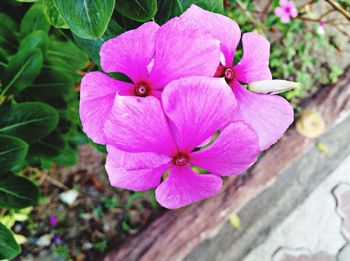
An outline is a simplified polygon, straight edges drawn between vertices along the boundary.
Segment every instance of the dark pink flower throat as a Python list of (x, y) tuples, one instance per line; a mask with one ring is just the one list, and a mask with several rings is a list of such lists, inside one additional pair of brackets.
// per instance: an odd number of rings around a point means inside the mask
[(136, 84), (135, 85), (135, 94), (136, 96), (145, 97), (151, 94), (151, 89), (148, 83), (144, 82), (140, 82)]
[(173, 158), (173, 160), (174, 164), (179, 166), (183, 166), (187, 164), (189, 160), (189, 158), (188, 154), (180, 152)]
[(236, 75), (236, 74), (233, 67), (227, 67), (220, 64), (217, 69), (216, 73), (215, 73), (214, 77), (224, 77), (226, 81), (226, 82), (230, 83), (229, 82), (235, 79)]

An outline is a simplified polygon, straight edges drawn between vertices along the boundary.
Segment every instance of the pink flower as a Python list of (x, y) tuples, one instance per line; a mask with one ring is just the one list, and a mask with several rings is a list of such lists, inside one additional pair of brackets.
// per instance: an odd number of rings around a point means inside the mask
[(276, 16), (280, 17), (282, 23), (286, 23), (290, 22), (290, 17), (294, 18), (298, 16), (298, 11), (295, 5), (294, 1), (282, 0), (279, 1), (280, 6), (275, 9), (274, 12)]
[[(230, 117), (236, 106), (236, 100), (233, 93), (222, 78), (194, 77), (187, 77), (169, 83), (162, 93), (160, 100), (152, 96), (143, 98), (137, 97), (128, 97), (117, 94), (111, 113), (107, 119), (104, 130), (108, 140), (106, 168), (111, 184), (116, 187), (138, 191), (156, 188), (156, 199), (163, 206), (167, 208), (178, 208), (214, 195), (220, 190), (222, 183), (220, 176), (236, 175), (241, 173), (253, 164), (259, 151), (257, 135), (249, 126), (240, 121), (232, 122)], [(208, 171), (208, 174), (199, 174), (194, 172), (190, 166), (197, 166)], [(221, 131), (215, 141), (211, 142), (212, 137), (219, 131)]]
[[(256, 94), (249, 91), (241, 85), (241, 83), (248, 84), (257, 81), (272, 79), (271, 73), (269, 69), (269, 52), (270, 46), (268, 41), (261, 36), (255, 33), (245, 33), (242, 38), (243, 52), (243, 56), (238, 64), (233, 65), (235, 51), (239, 43), (241, 36), (239, 26), (231, 19), (222, 15), (206, 11), (193, 4), (181, 17), (189, 21), (189, 26), (196, 27), (208, 33), (221, 42), (221, 63), (218, 68), (215, 76), (224, 78), (233, 91), (237, 100), (237, 110), (230, 115), (231, 120), (241, 120), (253, 128), (258, 135), (261, 150), (267, 149), (279, 139), (287, 129), (293, 121), (293, 110), (289, 103), (280, 96), (269, 94)], [(211, 61), (207, 59), (207, 64)]]
[(100, 51), (101, 67), (106, 72), (117, 72), (125, 74), (131, 79), (132, 83), (119, 81), (101, 72), (92, 72), (85, 75), (81, 83), (80, 102), (80, 113), (83, 129), (94, 142), (106, 145), (106, 139), (103, 132), (103, 127), (106, 119), (112, 108), (116, 93), (123, 96), (155, 96), (159, 98), (165, 85), (174, 80), (188, 76), (213, 76), (219, 63), (219, 56), (220, 50), (218, 41), (210, 36), (202, 33), (195, 29), (186, 27), (182, 20), (177, 17), (160, 27), (155, 22), (148, 22), (136, 29), (124, 33), (104, 43)]

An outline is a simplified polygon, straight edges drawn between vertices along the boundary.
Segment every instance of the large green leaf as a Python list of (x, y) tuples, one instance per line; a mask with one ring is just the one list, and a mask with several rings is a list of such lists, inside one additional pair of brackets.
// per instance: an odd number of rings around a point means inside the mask
[(7, 14), (1, 13), (0, 14), (0, 43), (1, 49), (5, 48), (6, 49), (11, 49), (11, 50), (15, 49), (17, 41), (16, 40), (17, 25), (13, 19), (9, 16)]
[(8, 172), (0, 175), (0, 208), (13, 208), (18, 209), (23, 208), (37, 204), (39, 193), (38, 189), (34, 183), (27, 179), (23, 177), (18, 176), (12, 173)]
[(12, 232), (5, 226), (1, 223), (0, 224), (0, 260), (7, 259), (12, 259), (18, 255), (21, 251), (20, 247), (15, 240)]
[(46, 104), (38, 102), (27, 102), (23, 103), (20, 103), (12, 107), (0, 110), (0, 134), (15, 136), (20, 138), (31, 144), (40, 139), (46, 136), (53, 131), (56, 127), (58, 123), (59, 116), (56, 110), (50, 106)]
[(44, 10), (45, 15), (49, 23), (55, 27), (56, 28), (69, 28), (68, 26), (61, 15), (59, 13), (54, 3), (54, 0), (43, 0)]
[(59, 12), (63, 17), (65, 21), (73, 32), (80, 37), (87, 39), (96, 39), (102, 35), (105, 31), (114, 10), (115, 0), (101, 0), (97, 1), (93, 0), (69, 0), (71, 1), (63, 0), (54, 0), (56, 6)]
[(68, 144), (65, 148), (65, 149), (58, 157), (52, 158), (52, 162), (53, 161), (57, 164), (63, 166), (70, 166), (74, 165), (77, 161), (78, 157), (77, 149), (72, 147), (72, 145)]
[(30, 148), (29, 152), (32, 156), (36, 156), (44, 158), (51, 158), (59, 156), (65, 149), (67, 145), (66, 141), (64, 139), (61, 134), (57, 131), (53, 131), (52, 133), (40, 140), (30, 146)]
[(46, 33), (42, 31), (35, 31), (29, 34), (21, 41), (19, 49), (21, 50), (26, 49), (40, 48), (44, 53), (47, 50), (49, 41), (49, 37), (48, 37), (47, 33)]
[(223, 0), (157, 0), (158, 5), (158, 9), (157, 13), (154, 20), (160, 24), (162, 24), (166, 22), (173, 17), (181, 15), (187, 9), (193, 4), (195, 4), (207, 10), (212, 12), (223, 13)]
[(53, 98), (62, 97), (68, 99), (76, 94), (74, 90), (74, 83), (73, 79), (70, 75), (65, 72), (50, 70), (44, 70), (36, 79), (33, 83), (22, 92), (15, 96), (18, 101), (47, 101)]
[(115, 21), (111, 19), (108, 26), (106, 31), (105, 32), (102, 36), (95, 40), (90, 40), (82, 38), (74, 34), (73, 35), (75, 40), (77, 44), (83, 51), (87, 53), (92, 60), (97, 64), (99, 65), (100, 63), (100, 59), (99, 52), (102, 44), (106, 41), (114, 37), (115, 37), (124, 32), (123, 28)]
[(17, 138), (8, 136), (0, 135), (0, 173), (2, 173), (6, 172), (11, 169), (19, 163), (23, 161), (27, 153), (28, 149), (28, 144), (22, 140)]
[(32, 49), (25, 49), (21, 50), (10, 60), (9, 64), (4, 73), (2, 81), (3, 89), (1, 95), (9, 94), (13, 94), (20, 91), (24, 89), (33, 82), (42, 69), (43, 63), (43, 56), (41, 50), (37, 48)]
[(87, 67), (89, 63), (89, 59), (87, 55), (81, 50), (71, 41), (58, 41), (54, 40), (50, 42), (49, 49), (47, 55), (47, 59), (49, 63), (57, 69), (60, 65), (62, 67), (61, 69), (71, 70), (71, 73), (77, 75), (77, 71), (83, 69)]
[(32, 32), (35, 31), (40, 30), (46, 33), (48, 33), (50, 26), (44, 14), (43, 8), (44, 9), (42, 4), (37, 3), (30, 8), (24, 16), (21, 22), (20, 29), (20, 38), (23, 38), (22, 39)]
[(151, 20), (155, 15), (157, 11), (157, 1), (155, 0), (126, 0), (128, 1), (122, 0), (117, 0), (116, 3), (116, 10), (120, 13), (126, 17), (127, 17), (136, 21), (143, 22)]

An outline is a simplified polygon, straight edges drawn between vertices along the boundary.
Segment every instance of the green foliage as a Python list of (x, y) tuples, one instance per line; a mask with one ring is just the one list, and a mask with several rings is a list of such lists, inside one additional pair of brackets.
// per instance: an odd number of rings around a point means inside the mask
[(35, 48), (33, 49), (26, 49), (20, 50), (11, 58), (2, 78), (4, 88), (0, 95), (3, 96), (8, 93), (10, 94), (14, 94), (26, 88), (30, 84), (31, 84), (40, 72), (42, 68), (43, 64), (43, 60), (42, 53), (40, 49)]
[(38, 200), (39, 194), (38, 188), (30, 181), (26, 178), (18, 176), (10, 172), (0, 175), (0, 208), (14, 208), (16, 209), (28, 207), (36, 204)]
[(49, 23), (56, 28), (68, 28), (68, 26), (61, 15), (59, 13), (55, 5), (54, 0), (43, 0), (44, 12), (45, 15)]
[(157, 11), (157, 1), (155, 0), (131, 0), (127, 1), (123, 0), (116, 0), (116, 8), (119, 13), (126, 17), (139, 22), (144, 22), (153, 19)]
[(115, 3), (115, 0), (101, 0), (97, 1), (89, 0), (78, 0), (74, 1), (58, 0), (54, 0), (56, 6), (60, 14), (61, 14), (65, 21), (73, 32), (80, 37), (87, 39), (96, 39), (101, 36), (105, 32), (113, 11)]
[(0, 135), (0, 149), (1, 147), (0, 156), (0, 173), (5, 173), (24, 160), (28, 150), (28, 144), (22, 140), (14, 137), (8, 136)]
[(33, 143), (46, 136), (53, 131), (56, 127), (58, 123), (58, 114), (56, 110), (50, 106), (43, 103), (35, 102), (23, 102), (25, 103), (20, 103), (12, 107), (2, 109), (0, 112), (0, 134), (11, 135), (22, 139), (29, 143)]
[(28, 35), (30, 33), (36, 31), (42, 31), (46, 33), (48, 33), (49, 29), (50, 29), (50, 25), (44, 15), (43, 11), (43, 7), (41, 4), (37, 3), (30, 8), (23, 18), (21, 22), (20, 29), (20, 38), (22, 39)]
[(162, 24), (166, 22), (170, 19), (176, 16), (180, 15), (193, 4), (195, 4), (201, 7), (210, 11), (219, 13), (223, 13), (223, 1), (217, 0), (157, 0), (158, 4), (158, 9), (157, 13), (155, 17), (155, 21), (161, 24)]
[(11, 259), (15, 257), (20, 253), (21, 249), (19, 245), (17, 244), (11, 231), (5, 226), (1, 223), (0, 224), (0, 250), (1, 248), (0, 254), (0, 258), (1, 260), (6, 259)]
[[(43, 0), (21, 10), (21, 5), (13, 1), (9, 1), (4, 4), (8, 8), (18, 8), (22, 11), (27, 10), (24, 15), (16, 16), (22, 20), (10, 18), (7, 14), (0, 13), (0, 155), (0, 208), (5, 209), (6, 213), (12, 213), (13, 209), (19, 209), (37, 204), (39, 193), (32, 176), (26, 177), (22, 169), (29, 167), (50, 168), (54, 163), (62, 165), (73, 165), (77, 159), (77, 145), (81, 135), (78, 113), (78, 95), (74, 87), (81, 79), (80, 71), (87, 67), (89, 63), (88, 56), (59, 30), (50, 30), (51, 24), (60, 29), (65, 26), (52, 1)], [(7, 258), (12, 258), (19, 253), (20, 248), (15, 241), (10, 239), (11, 232), (0, 227), (0, 259)], [(5, 225), (10, 229), (14, 222)], [(6, 215), (1, 222), (6, 220)]]

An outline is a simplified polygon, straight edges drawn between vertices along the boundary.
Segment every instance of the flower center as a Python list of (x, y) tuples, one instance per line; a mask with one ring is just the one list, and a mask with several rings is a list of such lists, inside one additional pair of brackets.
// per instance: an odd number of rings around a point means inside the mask
[(135, 95), (137, 96), (144, 97), (149, 95), (150, 94), (150, 90), (151, 90), (148, 84), (144, 82), (139, 82), (141, 83), (135, 84)]
[(291, 13), (291, 8), (289, 7), (285, 7), (285, 12), (289, 14)]
[(188, 155), (184, 153), (181, 153), (181, 152), (177, 154), (173, 159), (174, 164), (178, 165), (179, 166), (183, 166), (187, 164), (188, 162)]
[(233, 69), (231, 68), (227, 68), (224, 73), (224, 76), (226, 80), (233, 80), (235, 77), (235, 73)]
[(227, 83), (228, 81), (228, 83), (233, 80), (234, 80), (236, 76), (235, 73), (234, 69), (231, 67), (227, 67), (220, 64), (214, 76), (215, 77), (224, 77)]

